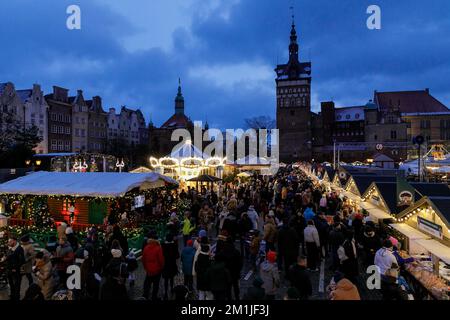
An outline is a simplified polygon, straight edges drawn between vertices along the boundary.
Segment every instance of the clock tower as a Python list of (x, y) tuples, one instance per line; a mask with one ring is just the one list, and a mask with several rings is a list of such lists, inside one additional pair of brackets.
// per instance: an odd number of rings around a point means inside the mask
[(276, 74), (276, 93), (277, 97), (276, 101), (277, 105), (276, 110), (276, 123), (279, 130), (279, 145), (280, 161), (287, 162), (293, 162), (299, 160), (310, 160), (312, 156), (311, 117), (311, 103), (310, 99), (311, 79), (311, 62), (299, 62), (299, 46), (297, 42), (297, 34), (294, 21), (293, 20), (291, 28), (289, 50), (289, 60), (287, 64), (277, 65), (275, 70)]

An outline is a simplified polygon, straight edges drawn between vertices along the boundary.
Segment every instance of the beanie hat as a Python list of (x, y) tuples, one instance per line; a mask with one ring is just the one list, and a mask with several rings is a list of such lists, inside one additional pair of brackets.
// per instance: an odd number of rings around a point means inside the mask
[(122, 251), (119, 249), (113, 249), (112, 248), (111, 253), (114, 259), (115, 258), (120, 258), (122, 255)]
[(193, 241), (192, 240), (188, 240), (187, 242), (187, 246), (190, 247), (194, 246), (193, 245)]
[(207, 234), (206, 230), (202, 229), (199, 231), (198, 237), (199, 235), (199, 238), (206, 237), (207, 235)]
[(30, 237), (27, 233), (27, 235), (22, 236), (20, 239), (21, 242), (26, 243), (30, 242)]
[(277, 256), (276, 252), (272, 251), (269, 251), (266, 256), (268, 262), (269, 261), (271, 263), (275, 263), (277, 258)]

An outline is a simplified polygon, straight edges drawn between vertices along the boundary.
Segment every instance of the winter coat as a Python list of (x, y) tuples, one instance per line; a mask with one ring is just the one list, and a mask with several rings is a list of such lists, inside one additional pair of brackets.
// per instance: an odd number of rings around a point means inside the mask
[(193, 275), (196, 275), (197, 280), (196, 281), (196, 286), (197, 290), (202, 291), (210, 291), (211, 287), (207, 277), (207, 272), (211, 266), (211, 262), (209, 250), (208, 252), (204, 252), (200, 250), (196, 254), (194, 261)]
[(277, 229), (272, 220), (268, 220), (264, 226), (264, 234), (263, 238), (265, 241), (270, 243), (274, 243), (277, 237)]
[(284, 225), (283, 226), (278, 233), (278, 250), (280, 255), (291, 257), (297, 257), (298, 255), (300, 241), (297, 233), (294, 229)]
[(253, 286), (248, 289), (246, 294), (244, 295), (243, 300), (249, 300), (260, 301), (265, 299), (265, 292), (264, 288), (255, 286)]
[(196, 249), (192, 247), (184, 247), (181, 253), (181, 257), (182, 271), (184, 275), (192, 275), (193, 270), (194, 256), (195, 258)]
[(148, 243), (144, 248), (142, 256), (142, 262), (147, 275), (152, 276), (158, 275), (162, 272), (164, 265), (164, 258), (161, 246), (159, 241), (151, 239)]
[(257, 212), (253, 209), (249, 209), (247, 212), (247, 214), (249, 218), (252, 222), (252, 229), (257, 230), (258, 228), (258, 224), (259, 216)]
[(383, 247), (376, 252), (374, 262), (376, 266), (380, 268), (380, 274), (384, 275), (388, 269), (392, 268), (392, 264), (397, 264), (397, 260), (392, 252), (388, 249), (384, 247)]
[(344, 233), (343, 233), (341, 229), (335, 227), (330, 231), (329, 236), (329, 243), (332, 247), (335, 251), (336, 250), (344, 243), (345, 239)]
[(250, 254), (254, 255), (254, 256), (258, 255), (260, 247), (261, 240), (262, 240), (260, 236), (254, 236), (250, 244), (250, 249), (249, 247)]
[(31, 273), (35, 255), (35, 252), (33, 244), (30, 241), (29, 243), (22, 245), (23, 251), (24, 249), (24, 254), (25, 262), (22, 266), (22, 273), (27, 274), (27, 273)]
[(48, 300), (52, 297), (56, 283), (54, 275), (52, 263), (48, 257), (44, 256), (42, 262), (37, 264), (36, 266), (38, 270), (36, 273), (37, 283), (40, 287), (43, 295), (46, 300)]
[(115, 279), (111, 277), (107, 277), (102, 285), (100, 289), (100, 300), (108, 300), (119, 301), (128, 300), (129, 298), (127, 292), (127, 290), (125, 284), (120, 283)]
[(381, 291), (383, 298), (383, 300), (390, 301), (394, 301), (409, 300), (408, 295), (401, 287), (397, 282), (397, 280), (395, 277), (387, 276), (382, 278), (381, 285)]
[(59, 245), (56, 250), (56, 255), (57, 259), (56, 268), (58, 271), (63, 271), (65, 272), (68, 266), (72, 264), (74, 259), (74, 253), (72, 248), (68, 242), (66, 242), (63, 246)]
[(292, 287), (295, 287), (298, 291), (300, 295), (300, 300), (306, 300), (312, 293), (312, 286), (309, 274), (307, 272), (305, 267), (298, 265), (293, 265), (289, 268), (289, 272), (287, 277), (290, 281)]
[(304, 233), (304, 241), (307, 242), (315, 242), (316, 246), (319, 247), (320, 247), (320, 241), (318, 232), (315, 226), (311, 225), (309, 225), (305, 228)]
[(331, 296), (331, 300), (361, 300), (357, 287), (350, 281), (348, 279), (344, 278), (345, 279), (341, 279), (336, 285), (336, 288), (332, 291)]
[(184, 236), (189, 236), (195, 229), (195, 225), (193, 225), (190, 220), (191, 219), (185, 218), (183, 222), (183, 225), (182, 232)]
[(275, 263), (271, 263), (267, 261), (265, 261), (261, 264), (260, 271), (260, 276), (263, 281), (264, 282), (263, 287), (265, 290), (266, 295), (275, 295), (277, 291), (277, 290), (280, 286), (280, 279), (277, 264)]
[(24, 250), (23, 249), (20, 245), (17, 245), (17, 247), (8, 250), (6, 258), (6, 269), (8, 273), (13, 274), (20, 273), (21, 268), (22, 266), (25, 262)]
[(209, 284), (211, 292), (224, 292), (228, 290), (230, 286), (232, 280), (231, 275), (229, 271), (225, 266), (225, 262), (214, 262), (211, 266), (206, 273), (206, 278)]
[(235, 248), (233, 244), (231, 244), (227, 243), (221, 253), (225, 258), (225, 265), (229, 272), (233, 280), (237, 280), (240, 279), (242, 267), (243, 267), (243, 263), (240, 252)]
[(176, 243), (172, 241), (173, 242), (166, 242), (162, 244), (162, 250), (164, 258), (164, 265), (162, 273), (163, 278), (171, 278), (175, 277), (178, 273), (177, 259), (179, 258), (179, 254), (178, 247)]

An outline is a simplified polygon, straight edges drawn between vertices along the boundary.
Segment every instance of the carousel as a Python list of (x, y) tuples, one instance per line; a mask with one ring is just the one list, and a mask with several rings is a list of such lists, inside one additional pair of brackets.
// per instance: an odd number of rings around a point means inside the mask
[(210, 175), (222, 179), (224, 169), (226, 162), (226, 158), (220, 157), (211, 157), (205, 154), (200, 150), (188, 139), (185, 143), (176, 148), (168, 155), (158, 159), (150, 156), (150, 168), (156, 171), (179, 181), (183, 184), (189, 184), (190, 180), (194, 179), (202, 175)]

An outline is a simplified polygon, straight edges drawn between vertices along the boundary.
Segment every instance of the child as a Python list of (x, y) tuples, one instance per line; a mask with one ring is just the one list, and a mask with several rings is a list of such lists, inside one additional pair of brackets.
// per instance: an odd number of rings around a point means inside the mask
[(129, 275), (128, 277), (130, 288), (134, 287), (136, 277), (134, 273), (134, 272), (138, 267), (138, 265), (136, 257), (134, 253), (130, 250), (127, 256), (126, 257), (128, 268)]
[(253, 230), (252, 232), (253, 234), (251, 238), (250, 244), (249, 248), (251, 265), (252, 265), (254, 271), (257, 271), (257, 260), (259, 256), (260, 248), (262, 239), (258, 230)]

